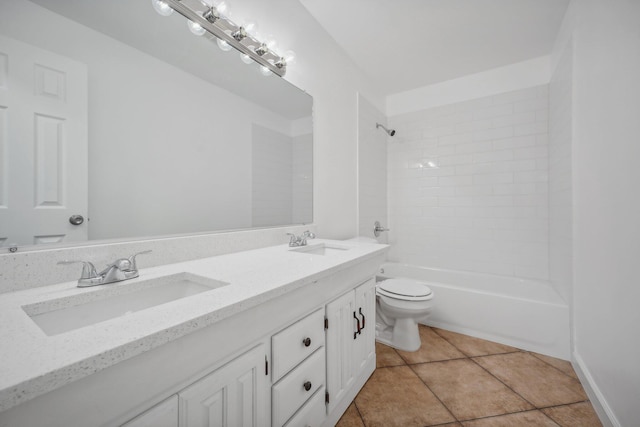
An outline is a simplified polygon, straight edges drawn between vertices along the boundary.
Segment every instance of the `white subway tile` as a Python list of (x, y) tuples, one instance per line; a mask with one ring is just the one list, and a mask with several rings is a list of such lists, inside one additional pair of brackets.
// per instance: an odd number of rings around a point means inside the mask
[(541, 110), (545, 110), (548, 109), (548, 101), (546, 97), (540, 97), (542, 98), (528, 99), (515, 102), (513, 106), (513, 110), (515, 113), (526, 112)]
[[(393, 231), (388, 234), (392, 244), (389, 259), (439, 267), (542, 278), (548, 277), (548, 213), (550, 198), (561, 199), (571, 176), (561, 162), (550, 165), (548, 159), (554, 156), (563, 158), (568, 150), (561, 145), (553, 153), (548, 153), (548, 104), (547, 85), (531, 88), (394, 117), (388, 123), (400, 133), (405, 125), (409, 137), (400, 142), (396, 137), (387, 142), (387, 180), (389, 223)], [(374, 211), (376, 182), (372, 179), (370, 185), (361, 185), (361, 206)], [(561, 172), (556, 174), (554, 193), (550, 193), (548, 182), (549, 169), (561, 167)], [(380, 160), (372, 153), (365, 153), (360, 159), (374, 165)], [(527, 253), (516, 248), (529, 248)], [(567, 216), (565, 208), (559, 216)]]
[(452, 176), (438, 177), (438, 184), (441, 186), (457, 186), (472, 185), (474, 182), (474, 177), (469, 175), (464, 175), (460, 176)]
[(474, 203), (471, 197), (456, 196), (452, 197), (443, 197), (438, 197), (438, 202), (439, 206), (470, 206)]
[(513, 159), (514, 155), (512, 150), (501, 150), (497, 151), (494, 151), (482, 153), (477, 153), (473, 155), (473, 162), (476, 163), (499, 162), (509, 161)]
[(495, 173), (493, 174), (481, 174), (473, 176), (473, 184), (477, 185), (498, 184), (510, 183), (514, 181), (514, 173)]
[(536, 146), (534, 147), (527, 147), (515, 149), (513, 151), (513, 158), (517, 160), (520, 159), (545, 158), (548, 158), (548, 148), (545, 146)]
[(546, 122), (535, 122), (537, 123), (530, 124), (516, 125), (513, 130), (513, 134), (516, 136), (527, 135), (531, 135), (542, 134), (547, 133), (548, 126)]
[(493, 149), (498, 150), (502, 149), (517, 148), (527, 147), (536, 145), (536, 137), (532, 135), (528, 136), (522, 136), (502, 139), (493, 141)]
[(442, 126), (440, 127), (436, 127), (428, 129), (424, 129), (422, 132), (422, 137), (427, 138), (440, 137), (453, 134), (454, 130), (453, 126)]
[(479, 141), (490, 140), (506, 138), (510, 137), (514, 135), (514, 128), (510, 127), (505, 127), (503, 128), (489, 129), (477, 131), (473, 133), (473, 141)]
[(483, 141), (479, 142), (459, 143), (455, 147), (455, 151), (458, 153), (475, 153), (488, 151), (492, 150), (493, 146), (492, 141)]
[(482, 119), (493, 118), (512, 114), (514, 108), (513, 104), (502, 104), (504, 105), (491, 106), (478, 110), (474, 111), (474, 120)]
[(461, 196), (480, 196), (493, 195), (493, 187), (489, 185), (474, 185), (472, 186), (463, 186), (455, 188), (455, 194)]
[(486, 119), (484, 120), (477, 120), (465, 123), (462, 123), (455, 126), (454, 131), (457, 133), (464, 133), (482, 130), (489, 129), (493, 127), (490, 119)]
[(524, 124), (532, 123), (536, 122), (536, 112), (532, 111), (530, 112), (526, 112), (493, 118), (491, 121), (492, 122), (492, 126), (497, 128), (502, 127)]
[(438, 139), (439, 144), (458, 144), (471, 142), (473, 139), (472, 133), (468, 132), (466, 133), (459, 133), (443, 136)]

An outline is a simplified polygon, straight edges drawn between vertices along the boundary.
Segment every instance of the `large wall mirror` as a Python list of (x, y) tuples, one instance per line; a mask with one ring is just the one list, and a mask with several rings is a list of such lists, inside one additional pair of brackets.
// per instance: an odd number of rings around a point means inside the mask
[(236, 51), (222, 52), (207, 35), (199, 37), (188, 31), (186, 19), (176, 13), (167, 17), (155, 13), (150, 0), (13, 0), (0, 2), (0, 246), (69, 243), (91, 240), (128, 239), (308, 223), (312, 222), (312, 97), (276, 75), (263, 76), (256, 64), (244, 64)]

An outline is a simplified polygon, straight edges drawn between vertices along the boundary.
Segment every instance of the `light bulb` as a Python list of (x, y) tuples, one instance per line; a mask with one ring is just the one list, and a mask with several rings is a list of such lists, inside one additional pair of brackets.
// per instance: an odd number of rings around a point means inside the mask
[(187, 20), (187, 24), (190, 31), (194, 34), (198, 36), (202, 36), (206, 31), (201, 25), (190, 20)]
[(229, 17), (229, 13), (227, 4), (223, 1), (216, 1), (214, 0), (212, 6), (215, 7), (218, 12), (221, 16)]
[(253, 60), (249, 55), (242, 53), (240, 53), (240, 57), (242, 61), (246, 64), (250, 64), (254, 61)]
[(245, 29), (246, 33), (255, 39), (257, 39), (257, 35), (258, 25), (255, 21), (251, 20), (244, 20), (242, 26)]
[(272, 51), (277, 51), (277, 43), (273, 35), (269, 35), (266, 40), (264, 44)]
[(165, 1), (161, 0), (151, 0), (152, 5), (154, 9), (155, 9), (157, 13), (163, 16), (170, 16), (173, 12), (174, 11)]
[(283, 57), (287, 64), (288, 65), (295, 63), (296, 59), (295, 51), (289, 50), (284, 53)]
[(272, 72), (268, 67), (264, 66), (260, 66), (260, 71), (263, 76), (269, 76), (273, 73)]
[(217, 44), (220, 49), (226, 52), (232, 49), (232, 47), (229, 43), (224, 40), (220, 39), (217, 39)]

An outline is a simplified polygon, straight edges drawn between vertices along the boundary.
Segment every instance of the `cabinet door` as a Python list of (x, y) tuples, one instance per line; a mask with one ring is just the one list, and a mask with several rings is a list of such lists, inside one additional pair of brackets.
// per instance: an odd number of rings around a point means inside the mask
[(264, 367), (265, 361), (265, 346), (262, 344), (240, 356), (188, 387), (178, 394), (179, 399), (180, 427), (187, 427), (249, 427), (268, 426), (268, 415), (266, 411), (266, 404), (268, 385)]
[(123, 425), (122, 427), (178, 427), (178, 395), (174, 395), (160, 403)]
[(328, 320), (328, 326), (326, 338), (327, 372), (327, 389), (330, 399), (327, 409), (328, 413), (332, 412), (337, 402), (341, 400), (344, 394), (351, 386), (355, 376), (355, 370), (353, 364), (354, 334), (357, 329), (354, 316), (355, 308), (355, 293), (351, 291), (328, 304), (326, 308), (326, 316)]
[(355, 306), (356, 316), (360, 319), (361, 331), (354, 343), (354, 370), (356, 375), (359, 373), (369, 359), (375, 356), (375, 313), (376, 307), (375, 284), (375, 280), (372, 278), (355, 289)]

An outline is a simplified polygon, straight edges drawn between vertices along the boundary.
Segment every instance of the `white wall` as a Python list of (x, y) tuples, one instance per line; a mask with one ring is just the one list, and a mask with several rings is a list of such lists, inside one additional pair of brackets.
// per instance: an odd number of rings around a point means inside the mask
[(389, 218), (391, 250), (389, 260), (418, 265), (546, 280), (548, 276), (548, 195), (547, 190), (548, 168), (548, 108), (547, 85), (542, 85), (389, 117), (389, 125), (397, 130), (396, 137), (389, 140), (388, 167)]
[[(386, 126), (386, 117), (371, 103), (358, 93), (358, 235), (373, 238), (374, 221), (378, 221), (384, 226), (388, 226), (387, 209), (387, 142), (389, 138), (383, 129), (376, 128), (376, 122)], [(386, 243), (389, 235), (384, 231), (378, 238), (379, 242)]]
[(548, 84), (550, 76), (550, 60), (548, 56), (537, 58), (442, 82), (391, 95), (386, 98), (386, 112), (388, 116), (392, 116), (475, 99), (501, 93), (514, 91), (529, 87)]
[(573, 244), (572, 167), (571, 163), (572, 159), (571, 145), (572, 141), (572, 87), (573, 83), (572, 70), (573, 51), (570, 39), (563, 48), (558, 64), (555, 68), (549, 88), (549, 270), (549, 276), (550, 282), (567, 303), (572, 303), (573, 265)]
[(640, 169), (637, 164), (640, 157), (640, 42), (640, 2), (625, 0), (575, 0), (570, 4), (554, 55), (554, 68), (562, 70), (562, 51), (568, 40), (572, 42), (572, 135), (573, 237), (573, 304), (574, 358), (591, 394), (595, 407), (608, 417), (605, 423), (620, 426), (636, 426), (640, 419), (640, 368), (640, 342), (637, 331), (640, 327), (640, 290), (637, 265), (640, 258), (640, 193), (637, 188), (640, 181)]

